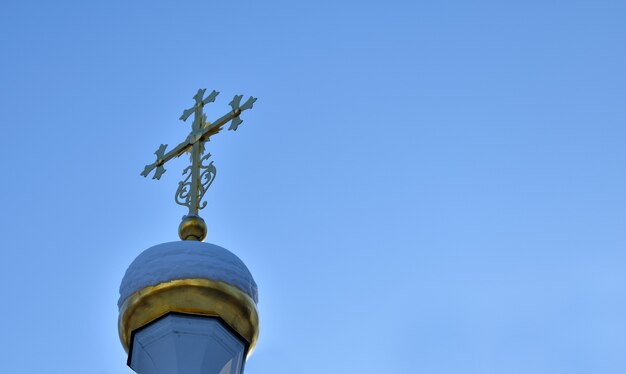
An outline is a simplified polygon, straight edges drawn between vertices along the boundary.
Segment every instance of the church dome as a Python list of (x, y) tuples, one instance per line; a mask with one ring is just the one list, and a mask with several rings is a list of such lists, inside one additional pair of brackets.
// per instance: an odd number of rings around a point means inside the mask
[(238, 288), (258, 303), (258, 291), (257, 286), (250, 272), (246, 266), (236, 255), (224, 248), (216, 245), (192, 240), (186, 240), (159, 244), (144, 251), (131, 263), (124, 276), (120, 285), (118, 307), (122, 305), (130, 295), (147, 286), (152, 286), (164, 282), (181, 279), (202, 278), (228, 283)]
[(132, 332), (169, 313), (175, 312), (219, 317), (248, 342), (251, 353), (258, 337), (258, 318), (256, 307), (258, 300), (257, 286), (250, 272), (242, 261), (230, 251), (216, 245), (193, 240), (185, 240), (156, 245), (144, 251), (132, 262), (125, 274), (121, 283), (118, 304), (120, 310), (119, 325), (120, 338), (125, 348), (129, 348)]

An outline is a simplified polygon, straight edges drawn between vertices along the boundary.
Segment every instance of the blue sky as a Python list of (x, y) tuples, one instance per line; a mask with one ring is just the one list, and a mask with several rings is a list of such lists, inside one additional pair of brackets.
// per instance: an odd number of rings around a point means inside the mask
[(172, 202), (185, 159), (174, 160), (160, 182), (138, 176), (161, 143), (177, 144), (190, 129), (177, 119), (199, 87), (223, 92), (207, 111), (210, 120), (224, 113), (234, 93), (259, 97), (238, 131), (221, 133), (207, 145), (218, 171), (203, 215), (210, 229), (207, 241), (229, 248), (247, 264), (259, 284), (261, 335), (257, 350), (248, 362), (246, 373), (623, 373), (626, 367), (626, 48), (626, 4), (622, 1), (353, 1), (41, 2), (4, 0), (0, 5), (0, 171), (0, 233), (0, 331), (0, 372), (130, 374), (116, 328), (118, 287), (127, 266), (144, 248), (177, 239), (176, 228), (185, 210)]

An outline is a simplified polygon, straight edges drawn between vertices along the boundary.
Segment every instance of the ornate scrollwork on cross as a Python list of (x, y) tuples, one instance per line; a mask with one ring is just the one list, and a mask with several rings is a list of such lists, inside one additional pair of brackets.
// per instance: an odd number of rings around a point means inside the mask
[[(208, 164), (204, 163), (210, 158), (211, 154), (209, 153), (200, 160), (200, 171), (198, 190), (198, 197), (197, 201), (199, 202), (198, 211), (206, 208), (207, 202), (202, 200), (206, 192), (215, 179), (216, 173), (216, 168), (212, 161)], [(192, 175), (191, 166), (189, 166), (183, 170), (183, 175), (185, 178), (179, 182), (178, 188), (175, 195), (175, 200), (177, 204), (191, 208), (192, 200), (190, 195), (192, 183)]]
[[(200, 176), (199, 201), (202, 201), (204, 195), (212, 183), (215, 178), (216, 174), (216, 168), (212, 161), (207, 164), (203, 163), (210, 158), (211, 154), (209, 153), (201, 159), (200, 164), (201, 173)], [(200, 204), (199, 209), (204, 209), (206, 206), (208, 202), (204, 201)]]
[(190, 166), (189, 166), (183, 170), (183, 175), (187, 175), (183, 180), (179, 182), (178, 188), (175, 195), (175, 200), (177, 204), (190, 208), (190, 197), (191, 179), (192, 175)]

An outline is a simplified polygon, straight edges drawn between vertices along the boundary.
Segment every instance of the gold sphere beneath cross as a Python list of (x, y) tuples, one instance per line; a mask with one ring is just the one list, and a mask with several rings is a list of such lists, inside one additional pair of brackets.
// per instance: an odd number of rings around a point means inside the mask
[(181, 240), (193, 240), (202, 241), (206, 238), (207, 232), (207, 227), (205, 221), (200, 217), (196, 215), (185, 215), (183, 219), (179, 226), (179, 236)]

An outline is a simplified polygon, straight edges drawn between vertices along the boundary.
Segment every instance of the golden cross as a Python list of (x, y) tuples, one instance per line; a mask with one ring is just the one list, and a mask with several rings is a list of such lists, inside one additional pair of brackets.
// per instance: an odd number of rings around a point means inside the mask
[(240, 118), (240, 114), (244, 111), (252, 108), (254, 103), (257, 99), (253, 97), (249, 97), (244, 104), (240, 105), (243, 95), (235, 95), (233, 99), (229, 104), (233, 110), (211, 123), (206, 121), (206, 115), (202, 112), (205, 105), (215, 100), (219, 93), (214, 90), (204, 99), (205, 89), (199, 89), (194, 97), (196, 105), (183, 111), (180, 120), (185, 121), (190, 115), (194, 114), (192, 129), (187, 138), (173, 149), (165, 154), (167, 144), (162, 144), (156, 151), (156, 162), (146, 165), (141, 175), (146, 177), (155, 169), (153, 179), (159, 179), (166, 170), (163, 166), (166, 162), (187, 152), (191, 153), (191, 165), (183, 170), (184, 179), (179, 184), (174, 200), (180, 205), (187, 206), (189, 211), (188, 215), (184, 216), (179, 231), (182, 240), (191, 239), (202, 241), (206, 235), (206, 226), (198, 214), (199, 210), (203, 209), (207, 203), (201, 201), (206, 191), (214, 180), (216, 173), (216, 169), (212, 162), (206, 164), (211, 154), (204, 155), (204, 144), (213, 135), (219, 133), (224, 125), (232, 120), (228, 130), (237, 130), (238, 126), (243, 122)]

